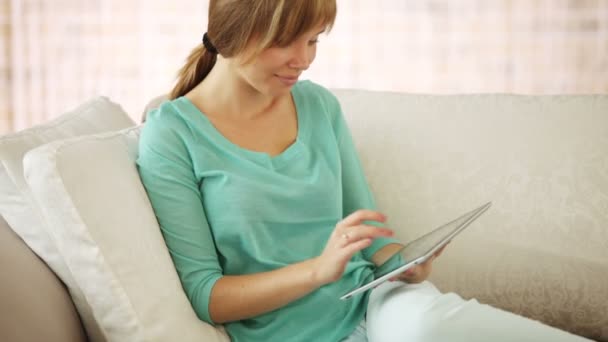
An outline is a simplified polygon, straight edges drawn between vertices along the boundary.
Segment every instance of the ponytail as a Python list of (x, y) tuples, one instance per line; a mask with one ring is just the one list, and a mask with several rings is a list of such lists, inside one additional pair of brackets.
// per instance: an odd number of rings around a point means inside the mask
[(209, 73), (215, 64), (217, 57), (217, 55), (208, 51), (203, 44), (199, 44), (188, 56), (186, 64), (182, 67), (178, 73), (177, 83), (172, 90), (169, 96), (170, 100), (183, 96), (190, 91), (203, 80)]

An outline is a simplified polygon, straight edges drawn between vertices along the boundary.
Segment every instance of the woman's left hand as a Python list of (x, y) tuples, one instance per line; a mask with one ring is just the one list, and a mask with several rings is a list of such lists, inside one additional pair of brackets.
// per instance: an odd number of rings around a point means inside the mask
[(394, 281), (398, 280), (413, 284), (416, 283), (420, 283), (426, 280), (430, 274), (432, 269), (432, 263), (443, 251), (447, 245), (446, 245), (434, 253), (428, 260), (421, 264), (417, 265), (398, 275), (390, 279), (390, 281)]

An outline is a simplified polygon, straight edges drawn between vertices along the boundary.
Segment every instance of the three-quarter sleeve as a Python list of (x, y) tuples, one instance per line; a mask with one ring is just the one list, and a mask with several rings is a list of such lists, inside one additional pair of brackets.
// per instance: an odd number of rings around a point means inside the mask
[(169, 114), (163, 115), (162, 109), (150, 113), (141, 135), (139, 145), (139, 154), (137, 162), (139, 174), (155, 213), (167, 246), (180, 279), (182, 286), (196, 313), (200, 319), (213, 324), (208, 309), (212, 289), (217, 280), (222, 277), (222, 269), (219, 262), (212, 234), (204, 210), (199, 182), (194, 172), (187, 141), (187, 130), (179, 119)]

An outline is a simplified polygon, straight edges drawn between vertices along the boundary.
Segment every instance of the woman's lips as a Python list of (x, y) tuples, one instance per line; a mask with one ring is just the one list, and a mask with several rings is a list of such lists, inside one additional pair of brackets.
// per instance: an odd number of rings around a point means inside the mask
[(275, 75), (282, 83), (288, 86), (291, 86), (295, 84), (298, 80), (299, 76), (285, 76)]

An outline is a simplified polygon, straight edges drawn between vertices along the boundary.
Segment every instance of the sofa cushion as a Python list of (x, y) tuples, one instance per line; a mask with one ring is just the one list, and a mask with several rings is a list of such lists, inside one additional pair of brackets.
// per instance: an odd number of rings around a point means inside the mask
[(41, 206), (63, 257), (97, 318), (104, 334), (113, 341), (229, 341), (222, 329), (217, 329), (198, 319), (182, 288), (146, 193), (140, 181), (135, 162), (138, 149), (139, 128), (131, 128), (123, 131), (83, 137), (51, 143), (30, 151), (24, 158), (25, 176), (34, 196)]
[(590, 338), (608, 341), (608, 311), (605, 304), (608, 294), (608, 95), (553, 96), (489, 95), (420, 95), (351, 90), (334, 91), (341, 103), (379, 207), (389, 218), (388, 224), (402, 240), (408, 241), (462, 213), (491, 200), (493, 204), (490, 209), (452, 242), (435, 264), (432, 279), (441, 290), (456, 292), (468, 298), (475, 297), (489, 304), (507, 309)]
[(91, 100), (47, 123), (18, 132), (0, 137), (0, 203), (0, 214), (4, 217), (11, 227), (38, 256), (42, 258), (67, 286), (73, 299), (91, 341), (103, 341), (104, 337), (99, 330), (90, 309), (81, 292), (75, 284), (71, 272), (58, 252), (54, 237), (49, 234), (49, 228), (43, 217), (24, 180), (22, 160), (25, 153), (31, 149), (49, 142), (64, 138), (121, 129), (134, 125), (134, 123), (120, 107), (102, 96)]
[(0, 313), (0, 341), (22, 342), (29, 341), (38, 341), (61, 342), (67, 341), (84, 342), (86, 338), (73, 303), (65, 287), (57, 277), (42, 260), (37, 257), (13, 231), (0, 215), (0, 282), (0, 302), (2, 306)]

